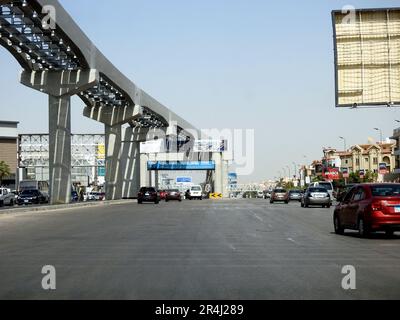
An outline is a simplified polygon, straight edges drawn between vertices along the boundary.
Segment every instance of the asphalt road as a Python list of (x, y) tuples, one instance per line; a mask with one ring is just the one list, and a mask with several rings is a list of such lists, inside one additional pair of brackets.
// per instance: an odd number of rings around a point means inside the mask
[[(331, 220), (333, 209), (310, 208), (304, 209), (297, 203), (271, 205), (265, 200), (239, 200), (189, 201), (139, 205), (128, 204), (50, 212), (0, 216), (0, 298), (5, 299), (400, 299), (400, 234), (396, 233), (393, 238), (387, 239), (384, 234), (377, 234), (371, 239), (361, 239), (352, 231), (341, 237), (334, 234)], [(53, 265), (56, 269), (56, 290), (46, 291), (41, 288), (42, 277), (41, 270), (44, 265)], [(353, 265), (356, 269), (356, 290), (345, 291), (341, 285), (344, 276), (341, 272), (344, 265)]]

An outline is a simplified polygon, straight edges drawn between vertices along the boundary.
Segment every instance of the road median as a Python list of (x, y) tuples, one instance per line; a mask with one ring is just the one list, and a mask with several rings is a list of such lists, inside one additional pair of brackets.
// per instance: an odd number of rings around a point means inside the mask
[(24, 206), (5, 209), (0, 210), (0, 216), (11, 215), (9, 214), (27, 213), (53, 211), (84, 208), (106, 206), (122, 204), (136, 203), (136, 200), (127, 200), (122, 200), (99, 201), (87, 202), (81, 202), (62, 205), (55, 205), (33, 206)]

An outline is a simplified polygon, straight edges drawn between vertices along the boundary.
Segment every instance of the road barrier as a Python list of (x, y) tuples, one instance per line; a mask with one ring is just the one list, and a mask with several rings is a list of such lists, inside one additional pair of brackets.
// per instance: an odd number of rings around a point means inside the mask
[(210, 193), (209, 198), (212, 199), (222, 199), (223, 197), (222, 193)]

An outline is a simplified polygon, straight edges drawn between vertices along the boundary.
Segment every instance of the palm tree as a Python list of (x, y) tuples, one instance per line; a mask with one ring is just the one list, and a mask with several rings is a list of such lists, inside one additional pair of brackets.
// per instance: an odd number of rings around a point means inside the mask
[(0, 161), (0, 185), (2, 182), (3, 178), (11, 175), (11, 171), (9, 165), (3, 161)]

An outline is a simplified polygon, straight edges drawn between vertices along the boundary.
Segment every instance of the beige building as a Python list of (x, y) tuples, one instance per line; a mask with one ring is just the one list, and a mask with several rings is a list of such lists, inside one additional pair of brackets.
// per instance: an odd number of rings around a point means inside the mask
[(396, 174), (400, 174), (400, 128), (396, 128), (398, 129), (395, 129), (392, 137), (390, 138), (393, 139), (395, 142), (395, 148), (394, 152), (395, 162), (395, 166), (394, 173)]
[(341, 168), (348, 168), (350, 172), (356, 172), (359, 170), (366, 170), (374, 172), (379, 172), (379, 163), (386, 163), (389, 172), (392, 172), (396, 168), (395, 154), (396, 142), (392, 142), (390, 143), (363, 144), (352, 146), (348, 151), (338, 151), (332, 148), (324, 149), (324, 155), (326, 159), (335, 159)]
[(10, 167), (12, 175), (3, 179), (3, 185), (11, 186), (11, 187), (15, 185), (15, 180), (17, 172), (18, 160), (17, 162), (18, 144), (18, 122), (6, 121), (0, 121), (0, 161), (4, 161)]

